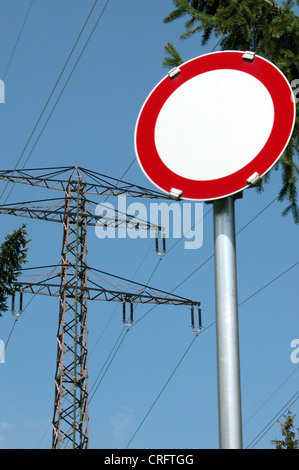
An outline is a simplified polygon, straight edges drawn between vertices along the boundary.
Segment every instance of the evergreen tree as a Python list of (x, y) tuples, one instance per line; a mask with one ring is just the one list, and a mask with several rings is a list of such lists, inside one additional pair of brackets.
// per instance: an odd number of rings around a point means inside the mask
[[(271, 443), (276, 445), (276, 449), (299, 449), (299, 434), (296, 440), (296, 431), (294, 428), (294, 420), (295, 416), (293, 416), (289, 409), (287, 415), (284, 415), (285, 420), (283, 423), (279, 423), (282, 435), (284, 439), (282, 440), (272, 440)], [(297, 432), (299, 432), (299, 428), (297, 428)]]
[[(185, 31), (181, 34), (180, 39), (185, 39), (197, 33), (201, 33), (201, 44), (205, 45), (211, 39), (216, 37), (221, 50), (250, 50), (274, 63), (284, 74), (292, 86), (297, 85), (294, 92), (297, 103), (296, 123), (292, 137), (284, 153), (274, 168), (282, 170), (282, 186), (278, 195), (279, 201), (287, 201), (287, 205), (282, 214), (292, 213), (295, 223), (299, 224), (299, 208), (297, 202), (297, 186), (299, 167), (295, 160), (298, 156), (299, 144), (299, 106), (297, 97), (299, 81), (299, 19), (294, 12), (295, 5), (299, 5), (299, 1), (286, 0), (280, 5), (271, 0), (171, 0), (175, 7), (164, 20), (165, 24), (186, 16), (187, 20), (185, 24)], [(180, 66), (183, 60), (174, 45), (169, 42), (164, 47), (167, 54), (162, 65), (166, 67)], [(262, 191), (265, 182), (269, 181), (269, 172), (264, 178), (258, 190)]]
[(2, 316), (1, 312), (4, 312), (8, 310), (7, 301), (8, 296), (12, 294), (13, 290), (12, 284), (16, 281), (21, 269), (27, 258), (27, 245), (29, 240), (27, 238), (26, 225), (24, 224), (20, 228), (14, 231), (11, 235), (7, 235), (4, 242), (0, 245), (0, 316)]

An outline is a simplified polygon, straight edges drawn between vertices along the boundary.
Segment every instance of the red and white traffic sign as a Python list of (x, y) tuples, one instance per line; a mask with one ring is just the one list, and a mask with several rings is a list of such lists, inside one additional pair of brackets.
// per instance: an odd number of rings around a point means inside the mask
[(164, 192), (175, 195), (180, 195), (182, 199), (199, 200), (204, 201), (218, 199), (242, 191), (270, 170), (280, 157), (288, 144), (294, 127), (296, 109), (292, 89), (286, 78), (278, 68), (267, 60), (250, 52), (232, 51), (221, 51), (197, 57), (174, 69), (160, 81), (147, 98), (138, 117), (135, 130), (135, 150), (140, 166), (150, 181)]

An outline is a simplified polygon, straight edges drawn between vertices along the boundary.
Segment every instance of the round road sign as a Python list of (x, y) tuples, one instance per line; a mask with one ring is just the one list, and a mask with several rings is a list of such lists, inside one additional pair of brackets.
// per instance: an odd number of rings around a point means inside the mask
[(193, 200), (213, 200), (237, 193), (260, 179), (278, 160), (289, 142), (295, 122), (295, 102), (292, 90), (286, 78), (278, 68), (267, 60), (250, 52), (232, 51), (221, 51), (197, 57), (170, 71), (151, 92), (145, 102), (138, 117), (135, 130), (135, 147), (137, 158), (142, 169), (151, 182), (163, 191), (175, 197)]

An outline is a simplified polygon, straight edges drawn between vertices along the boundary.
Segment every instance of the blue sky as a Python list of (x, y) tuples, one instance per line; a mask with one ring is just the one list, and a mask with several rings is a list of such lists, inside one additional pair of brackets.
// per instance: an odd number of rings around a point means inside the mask
[[(180, 284), (174, 293), (202, 302), (203, 329), (131, 442), (132, 437), (194, 337), (190, 324), (190, 313), (187, 307), (160, 306), (156, 308), (129, 331), (90, 402), (90, 448), (123, 449), (130, 443), (129, 448), (218, 449), (217, 386), (213, 246), (213, 226), (211, 206), (204, 204), (203, 245), (197, 250), (186, 250), (182, 240), (160, 260), (153, 248), (151, 239), (99, 239), (91, 226), (88, 233), (88, 263), (98, 269), (144, 283), (151, 277), (150, 285), (170, 292)], [(166, 73), (161, 64), (164, 56), (163, 45), (168, 41), (174, 42), (185, 61), (211, 51), (216, 41), (203, 48), (198, 36), (183, 42), (177, 39), (183, 28), (183, 21), (167, 25), (162, 21), (172, 8), (172, 2), (155, 0), (148, 2), (111, 0), (104, 13), (39, 140), (31, 150), (105, 3), (99, 1), (49, 105), (21, 160), (21, 166), (29, 155), (26, 168), (78, 165), (119, 179), (134, 159), (134, 128), (139, 111), (147, 95)], [(245, 227), (237, 236), (237, 254), (243, 431), (244, 447), (250, 446), (255, 437), (259, 439), (255, 448), (272, 448), (270, 440), (280, 436), (277, 423), (264, 435), (263, 430), (298, 391), (298, 364), (291, 361), (291, 342), (298, 337), (298, 264), (280, 277), (298, 261), (298, 229), (290, 216), (280, 216), (285, 204), (275, 201), (281, 184), (281, 172), (273, 171), (263, 194), (249, 188), (236, 203), (236, 232)], [(1, 169), (14, 169), (94, 2), (85, 0), (35, 0), (5, 77), (5, 104), (0, 105)], [(50, 426), (53, 412), (58, 300), (36, 295), (16, 323), (9, 311), (0, 320), (0, 338), (5, 344), (14, 325), (6, 351), (4, 364), (0, 364), (1, 401), (0, 414), (0, 448), (51, 448)], [(96, 386), (99, 373), (122, 330), (121, 310), (117, 305), (103, 302), (89, 302), (89, 387)], [(25, 221), (30, 239), (29, 267), (57, 264), (61, 253), (62, 229), (61, 225), (2, 215), (1, 239)], [(0, 79), (4, 74), (30, 3), (26, 0), (0, 0)], [(58, 196), (43, 190), (15, 186), (9, 197), (10, 202)], [(126, 174), (127, 181), (153, 189), (135, 161)], [(137, 306), (135, 313), (136, 320), (150, 310), (145, 306)], [(299, 400), (290, 409), (299, 415)], [(169, 238), (166, 247), (171, 248), (178, 240)], [(31, 297), (26, 294), (24, 302), (28, 303)]]

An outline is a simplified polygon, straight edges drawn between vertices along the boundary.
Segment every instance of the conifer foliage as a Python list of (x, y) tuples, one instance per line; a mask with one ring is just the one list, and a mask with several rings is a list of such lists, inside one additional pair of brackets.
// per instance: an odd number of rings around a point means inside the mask
[(296, 439), (296, 432), (299, 432), (299, 428), (295, 429), (294, 425), (294, 421), (295, 417), (289, 409), (288, 412), (285, 416), (284, 414), (285, 421), (281, 423), (279, 421), (280, 430), (281, 428), (282, 439), (271, 440), (271, 444), (275, 444), (276, 449), (299, 449), (299, 433)]
[[(211, 40), (217, 38), (220, 50), (231, 50), (252, 51), (274, 63), (284, 74), (293, 88), (297, 108), (295, 128), (289, 144), (281, 158), (274, 168), (281, 170), (282, 178), (282, 186), (278, 195), (279, 201), (285, 201), (287, 204), (282, 214), (292, 213), (295, 223), (299, 224), (299, 207), (297, 201), (297, 187), (299, 168), (297, 163), (299, 147), (299, 96), (299, 18), (295, 13), (295, 7), (299, 5), (299, 1), (287, 0), (279, 4), (271, 0), (171, 0), (175, 7), (164, 19), (165, 24), (184, 17), (186, 18), (185, 29), (179, 39), (186, 39), (197, 33), (201, 33), (201, 44), (205, 45)], [(164, 47), (167, 55), (164, 60), (162, 65), (166, 67), (172, 67), (179, 66), (184, 61), (173, 44), (169, 42)], [(260, 192), (264, 187), (264, 183), (270, 179), (268, 173), (258, 189)]]
[(7, 300), (8, 296), (12, 294), (13, 290), (13, 284), (17, 279), (23, 265), (26, 261), (27, 255), (27, 245), (29, 241), (27, 238), (26, 226), (24, 223), (20, 228), (16, 230), (11, 234), (6, 236), (4, 241), (0, 247), (0, 316), (2, 316), (1, 312), (6, 312), (8, 309)]

